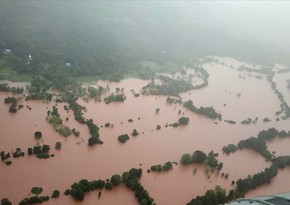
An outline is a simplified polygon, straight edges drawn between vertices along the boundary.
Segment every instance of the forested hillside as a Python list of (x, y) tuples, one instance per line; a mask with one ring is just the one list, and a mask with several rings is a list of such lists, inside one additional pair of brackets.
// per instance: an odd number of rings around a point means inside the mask
[[(192, 16), (184, 13), (176, 3), (152, 2), (99, 2), (37, 1), (5, 1), (0, 3), (0, 31), (1, 67), (7, 67), (21, 74), (41, 75), (49, 79), (57, 75), (74, 76), (90, 76), (95, 75), (105, 79), (118, 80), (125, 75), (130, 74), (144, 78), (150, 77), (152, 73), (166, 69), (174, 69), (187, 64), (200, 57), (211, 55), (229, 56), (257, 62), (269, 63), (278, 62), (288, 64), (289, 60), (286, 53), (278, 53), (267, 47), (245, 40), (237, 38), (222, 31), (206, 27)], [(11, 49), (12, 53), (8, 58), (2, 53), (6, 48)], [(28, 55), (32, 55), (32, 60), (28, 63)], [(70, 68), (65, 67), (65, 63), (70, 63)], [(193, 7), (192, 13), (198, 11)]]

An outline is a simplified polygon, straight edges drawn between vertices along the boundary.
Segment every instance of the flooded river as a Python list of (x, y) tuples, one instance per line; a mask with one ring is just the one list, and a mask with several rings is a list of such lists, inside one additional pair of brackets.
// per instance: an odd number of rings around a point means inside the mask
[[(137, 79), (127, 79), (118, 83), (98, 82), (97, 85), (105, 86), (109, 84), (111, 91), (117, 87), (123, 88), (127, 98), (124, 103), (112, 103), (108, 104), (91, 100), (87, 102), (79, 99), (79, 103), (88, 109), (84, 113), (85, 119), (92, 119), (100, 128), (100, 137), (104, 144), (88, 148), (87, 141), (90, 135), (86, 125), (82, 125), (75, 121), (71, 110), (67, 113), (63, 108), (65, 103), (57, 103), (61, 117), (65, 124), (80, 131), (80, 137), (69, 136), (67, 139), (59, 135), (46, 121), (47, 110), (51, 110), (55, 102), (45, 103), (37, 101), (21, 101), (24, 107), (15, 114), (8, 113), (9, 106), (4, 104), (4, 99), (9, 94), (0, 92), (0, 128), (1, 132), (0, 145), (0, 150), (12, 151), (19, 147), (25, 151), (38, 143), (51, 145), (51, 152), (56, 156), (45, 160), (30, 156), (12, 160), (14, 164), (7, 166), (0, 162), (0, 198), (8, 197), (15, 204), (28, 195), (32, 187), (39, 186), (44, 189), (43, 195), (50, 195), (54, 189), (59, 189), (63, 193), (72, 183), (84, 178), (89, 180), (110, 178), (114, 174), (119, 174), (134, 167), (143, 169), (142, 184), (159, 205), (168, 205), (185, 204), (198, 195), (204, 194), (207, 189), (214, 188), (217, 184), (228, 190), (232, 188), (231, 182), (263, 170), (271, 164), (251, 150), (242, 150), (228, 156), (221, 152), (223, 146), (231, 143), (236, 144), (242, 139), (257, 135), (260, 130), (273, 127), (288, 130), (289, 120), (276, 122), (275, 112), (279, 110), (280, 102), (265, 77), (261, 79), (248, 76), (237, 70), (241, 65), (254, 66), (249, 64), (226, 58), (219, 58), (218, 62), (210, 62), (203, 65), (209, 74), (209, 85), (202, 89), (187, 92), (180, 94), (184, 101), (191, 99), (198, 106), (213, 106), (227, 120), (234, 120), (238, 124), (232, 125), (223, 121), (217, 121), (193, 113), (177, 104), (166, 104), (166, 96), (145, 96), (135, 97), (130, 90), (138, 92), (149, 82)], [(221, 172), (230, 174), (228, 179), (222, 178), (220, 173), (215, 172), (208, 178), (205, 173), (205, 167), (194, 165), (188, 166), (174, 165), (173, 170), (159, 174), (145, 172), (153, 165), (173, 161), (179, 162), (181, 156), (185, 153), (192, 153), (196, 150), (201, 150), (208, 153), (212, 150), (219, 153), (218, 160), (225, 164)], [(85, 196), (84, 204), (138, 204), (132, 192), (122, 185), (111, 191), (103, 191), (102, 197), (98, 199), (96, 191)], [(250, 192), (249, 196), (264, 194), (269, 194), (269, 190), (277, 192), (290, 191), (289, 182), (283, 178), (290, 178), (289, 168), (279, 172), (278, 176), (271, 184)], [(286, 142), (277, 140), (269, 145), (270, 150), (276, 150), (278, 154), (290, 154), (285, 146)], [(61, 195), (60, 199), (51, 199), (45, 204), (80, 204), (71, 198)], [(121, 145), (116, 138), (121, 134), (131, 134), (134, 128), (140, 133), (137, 137), (130, 136), (130, 140)], [(168, 123), (176, 123), (182, 115), (190, 118), (188, 126), (170, 127), (164, 127)], [(249, 117), (254, 119), (258, 116), (258, 124), (243, 125), (239, 122)], [(278, 76), (275, 80), (284, 95), (284, 78)], [(41, 131), (43, 135), (42, 140), (34, 140), (34, 131)], [(58, 151), (53, 148), (56, 141), (62, 142), (62, 149)], [(262, 122), (265, 116), (273, 120), (267, 123)], [(103, 127), (108, 122), (114, 124), (113, 128)], [(161, 130), (156, 130), (157, 125), (161, 126)], [(31, 111), (25, 106), (31, 106)], [(192, 172), (196, 167), (197, 173)], [(157, 115), (157, 108), (161, 109)], [(130, 118), (134, 122), (127, 122)], [(69, 121), (64, 121), (67, 116)]]

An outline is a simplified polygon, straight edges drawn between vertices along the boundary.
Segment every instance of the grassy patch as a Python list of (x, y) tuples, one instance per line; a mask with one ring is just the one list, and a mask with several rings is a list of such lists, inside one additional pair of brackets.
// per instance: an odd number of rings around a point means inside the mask
[(31, 77), (27, 75), (23, 75), (19, 74), (10, 68), (8, 67), (2, 67), (1, 65), (0, 70), (0, 80), (7, 80), (15, 82), (18, 82), (31, 81)]

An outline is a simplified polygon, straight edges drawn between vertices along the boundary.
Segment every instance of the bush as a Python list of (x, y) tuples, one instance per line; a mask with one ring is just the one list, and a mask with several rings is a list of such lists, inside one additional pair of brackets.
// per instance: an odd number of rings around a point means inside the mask
[(61, 126), (58, 130), (59, 134), (60, 134), (65, 137), (69, 137), (67, 136), (71, 135), (72, 131), (68, 126), (62, 125), (64, 126)]
[(1, 205), (12, 205), (12, 204), (9, 200), (8, 198), (4, 198), (2, 199), (1, 200)]
[(91, 136), (93, 137), (90, 137), (88, 141), (88, 145), (91, 146), (97, 144), (102, 144), (103, 142), (97, 137)]
[(189, 118), (187, 117), (181, 117), (180, 119), (179, 117), (179, 122), (178, 120), (179, 124), (183, 125), (187, 125), (189, 121)]
[(129, 140), (129, 136), (126, 134), (125, 134), (118, 136), (118, 138), (119, 142), (124, 143), (128, 140)]
[(60, 150), (62, 146), (62, 143), (58, 141), (57, 143), (56, 141), (55, 148), (55, 149)]
[(34, 133), (35, 139), (40, 139), (42, 137), (42, 133), (39, 131), (37, 131)]
[(52, 194), (51, 198), (58, 198), (60, 194), (60, 191), (56, 190), (54, 190)]
[(37, 195), (41, 194), (43, 190), (43, 188), (39, 187), (34, 187), (31, 189), (31, 193)]

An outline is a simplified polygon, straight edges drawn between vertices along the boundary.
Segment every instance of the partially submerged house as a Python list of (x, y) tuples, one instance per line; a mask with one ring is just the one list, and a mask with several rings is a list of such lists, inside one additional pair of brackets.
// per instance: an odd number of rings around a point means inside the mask
[(10, 49), (5, 49), (3, 53), (6, 55), (10, 55), (12, 52), (12, 50)]

